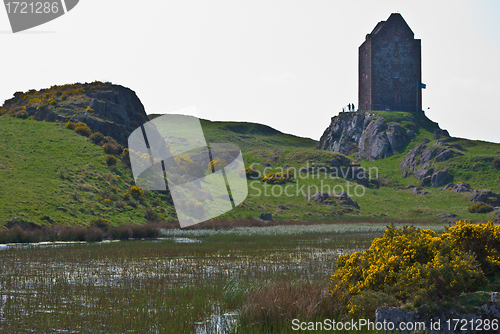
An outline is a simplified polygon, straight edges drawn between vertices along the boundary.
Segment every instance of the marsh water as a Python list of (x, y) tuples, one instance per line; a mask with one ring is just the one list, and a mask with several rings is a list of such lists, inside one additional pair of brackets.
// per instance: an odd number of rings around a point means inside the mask
[(365, 250), (374, 238), (380, 236), (385, 226), (356, 224), (356, 226), (333, 225), (239, 228), (228, 230), (164, 230), (162, 239), (151, 241), (124, 241), (120, 242), (7, 245), (0, 246), (0, 333), (39, 333), (43, 332), (78, 333), (224, 333), (237, 331), (237, 310), (223, 309), (228, 285), (249, 286), (291, 279), (327, 282), (335, 267), (335, 260), (341, 254)]

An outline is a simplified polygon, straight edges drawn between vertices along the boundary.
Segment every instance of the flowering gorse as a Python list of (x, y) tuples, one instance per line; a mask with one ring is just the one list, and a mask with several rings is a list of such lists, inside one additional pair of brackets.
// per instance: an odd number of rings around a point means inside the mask
[(272, 184), (283, 184), (290, 180), (294, 178), (294, 174), (292, 170), (287, 170), (280, 173), (278, 173), (272, 172), (266, 175), (261, 177), (261, 180), (267, 183)]
[(465, 221), (458, 221), (456, 225), (448, 228), (440, 235), (430, 229), (420, 229), (410, 226), (398, 229), (393, 226), (388, 226), (382, 237), (375, 239), (368, 250), (362, 253), (358, 252), (340, 256), (337, 261), (337, 271), (331, 276), (329, 290), (334, 297), (344, 301), (350, 314), (354, 316), (364, 316), (373, 311), (369, 307), (370, 303), (402, 303), (409, 302), (419, 305), (429, 299), (440, 299), (444, 297), (457, 295), (463, 292), (473, 291), (486, 282), (486, 277), (491, 276), (500, 269), (500, 228), (491, 222), (475, 225)]

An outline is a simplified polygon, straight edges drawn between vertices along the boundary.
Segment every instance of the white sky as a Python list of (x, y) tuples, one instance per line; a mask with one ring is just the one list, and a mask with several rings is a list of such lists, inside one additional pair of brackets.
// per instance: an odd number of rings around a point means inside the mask
[(11, 33), (6, 12), (0, 9), (0, 104), (16, 91), (45, 88), (55, 84), (105, 80), (128, 87), (135, 91), (145, 106), (147, 113), (168, 113), (187, 106), (196, 105), (200, 117), (220, 121), (246, 121), (266, 124), (286, 133), (318, 139), (335, 115), (349, 102), (357, 104), (358, 48), (377, 23), (388, 18), (392, 12), (400, 12), (418, 38), (422, 40), (422, 81), (428, 85), (423, 92), (423, 105), (427, 115), (454, 136), (500, 142), (500, 0), (413, 1), (325, 1), (231, 0), (225, 1), (82, 0), (67, 15), (46, 24), (18, 34)]

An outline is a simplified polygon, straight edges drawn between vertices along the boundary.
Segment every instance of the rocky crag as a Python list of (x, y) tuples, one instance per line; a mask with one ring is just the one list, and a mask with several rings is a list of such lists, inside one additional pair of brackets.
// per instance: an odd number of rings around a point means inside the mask
[(448, 132), (440, 129), (437, 123), (430, 121), (423, 113), (391, 112), (362, 111), (358, 112), (341, 113), (337, 116), (332, 117), (330, 126), (324, 132), (316, 149), (329, 150), (347, 155), (355, 154), (357, 160), (365, 159), (370, 160), (375, 160), (389, 157), (400, 151), (414, 138), (416, 133), (420, 127), (424, 127), (431, 132), (434, 132), (436, 136), (449, 136)]
[(453, 177), (449, 167), (443, 169), (438, 171), (433, 168), (434, 162), (442, 162), (450, 159), (455, 156), (462, 156), (463, 148), (459, 145), (448, 144), (448, 138), (437, 141), (433, 146), (425, 142), (412, 149), (403, 159), (399, 166), (402, 170), (403, 175), (405, 178), (412, 175), (424, 185), (431, 185), (434, 187), (440, 187), (445, 185), (451, 181)]
[(477, 333), (498, 333), (499, 329), (500, 313), (500, 293), (493, 291), (489, 300), (482, 300), (468, 312), (464, 313), (452, 310), (430, 311), (426, 305), (415, 311), (404, 310), (399, 308), (381, 307), (377, 308), (375, 315), (375, 322), (380, 324), (389, 323), (396, 328), (407, 328), (402, 326), (409, 324), (421, 326), (414, 329), (419, 329), (423, 332), (454, 334)]
[(41, 121), (57, 122), (78, 121), (86, 123), (93, 132), (99, 132), (112, 137), (123, 146), (127, 146), (127, 139), (130, 133), (136, 128), (149, 120), (143, 105), (134, 91), (122, 86), (109, 83), (95, 82), (94, 83), (76, 84), (57, 86), (37, 91), (33, 90), (26, 92), (16, 92), (13, 98), (6, 101), (0, 109), (0, 114), (7, 112), (15, 117), (24, 118), (30, 118)]

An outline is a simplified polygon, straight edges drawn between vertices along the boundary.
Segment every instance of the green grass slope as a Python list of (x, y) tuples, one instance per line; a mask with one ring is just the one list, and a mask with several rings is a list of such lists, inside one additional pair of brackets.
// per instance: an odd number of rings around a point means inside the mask
[[(295, 170), (295, 178), (284, 184), (267, 184), (259, 180), (248, 180), (249, 194), (246, 200), (233, 210), (218, 218), (223, 219), (245, 219), (258, 218), (260, 213), (272, 213), (275, 220), (318, 221), (411, 221), (422, 220), (440, 222), (436, 215), (444, 212), (455, 213), (457, 217), (476, 221), (495, 220), (495, 213), (473, 214), (468, 212), (470, 194), (427, 188), (429, 194), (414, 196), (412, 190), (397, 188), (420, 183), (413, 177), (403, 178), (399, 165), (407, 153), (427, 138), (429, 148), (437, 142), (429, 128), (418, 127), (413, 141), (401, 152), (386, 159), (356, 162), (337, 153), (314, 149), (315, 141), (282, 133), (264, 125), (240, 122), (214, 122), (201, 120), (207, 142), (227, 142), (237, 144), (242, 150), (246, 166), (254, 168), (262, 175), (283, 170), (284, 166)], [(176, 221), (174, 205), (169, 204), (167, 194), (149, 191), (139, 200), (122, 196), (135, 184), (130, 169), (118, 159), (116, 166), (109, 167), (104, 161), (106, 154), (102, 148), (58, 123), (42, 122), (3, 115), (0, 119), (2, 133), (0, 144), (0, 225), (16, 222), (31, 222), (42, 224), (82, 225), (100, 217), (108, 220), (114, 225), (145, 222), (149, 220)], [(473, 189), (489, 189), (499, 193), (500, 172), (492, 163), (500, 151), (500, 144), (453, 138), (448, 143), (462, 146), (461, 154), (443, 162), (430, 161), (436, 170), (451, 166), (455, 184), (461, 181), (470, 183)], [(331, 165), (331, 161), (336, 161), (345, 166), (360, 165), (370, 170), (373, 178), (377, 176), (382, 182), (380, 189), (362, 187), (341, 175), (335, 177), (327, 173), (302, 173), (300, 169)], [(306, 196), (317, 191), (331, 193), (345, 191), (361, 206), (359, 210), (334, 200), (329, 205), (318, 203)]]
[[(318, 141), (307, 138), (300, 137), (289, 134), (285, 134), (266, 125), (246, 122), (223, 122), (200, 119), (201, 126), (203, 130), (207, 143), (231, 143), (240, 147), (244, 153), (260, 148), (270, 149), (301, 148), (314, 148)], [(162, 115), (160, 114), (148, 114), (151, 120)], [(185, 117), (190, 118), (193, 116), (186, 116)]]
[[(426, 145), (429, 148), (434, 148), (439, 141), (445, 140), (448, 147), (454, 154), (452, 158), (446, 161), (438, 162), (433, 158), (430, 162), (430, 167), (438, 171), (448, 167), (452, 168), (450, 172), (454, 177), (452, 183), (466, 182), (470, 184), (473, 189), (490, 189), (495, 192), (500, 192), (500, 169), (495, 167), (493, 161), (500, 156), (500, 144), (482, 141), (477, 141), (454, 137), (442, 137), (439, 139), (434, 139), (432, 128), (425, 124), (416, 128), (414, 139), (406, 146), (404, 150), (388, 158), (372, 161), (363, 161), (359, 163), (366, 168), (377, 168), (379, 172), (379, 177), (393, 183), (394, 186), (406, 186), (409, 184), (419, 185), (420, 181), (411, 176), (407, 178), (403, 178), (400, 164), (406, 155), (425, 140), (430, 140)], [(373, 112), (381, 116), (387, 121), (392, 121), (404, 124), (405, 120), (410, 119), (412, 113), (402, 112)]]
[[(326, 192), (335, 188), (347, 190), (348, 186), (357, 184), (342, 178), (333, 178), (323, 173), (317, 174), (298, 175), (292, 183), (270, 186), (258, 181), (250, 181), (249, 196), (245, 203), (228, 214), (232, 216), (254, 217), (260, 212), (270, 212), (276, 214), (276, 219), (323, 220), (361, 220), (366, 219), (385, 220), (422, 220), (439, 221), (436, 215), (443, 213), (453, 213), (459, 218), (475, 221), (496, 220), (495, 212), (478, 214), (467, 212), (472, 203), (470, 199), (470, 193), (457, 193), (451, 190), (441, 191), (437, 188), (426, 187), (427, 195), (413, 195), (413, 189), (394, 189), (405, 188), (411, 184), (419, 186), (421, 182), (412, 176), (403, 178), (400, 164), (409, 151), (422, 143), (424, 138), (430, 140), (426, 147), (434, 148), (438, 140), (432, 135), (436, 124), (421, 115), (401, 112), (372, 112), (389, 122), (396, 122), (405, 127), (410, 127), (414, 129), (415, 136), (402, 151), (391, 157), (374, 161), (359, 161), (360, 165), (371, 172), (371, 178), (379, 178), (382, 182), (380, 189), (366, 188), (362, 196), (357, 196), (351, 187), (350, 195), (361, 207), (360, 211), (345, 212), (345, 208), (332, 207), (317, 203), (304, 197), (300, 191), (303, 187), (312, 193), (317, 189)], [(447, 138), (447, 145), (459, 145), (462, 149), (450, 148), (455, 154), (451, 159), (441, 162), (430, 160), (431, 167), (438, 171), (450, 166), (454, 183), (465, 182), (469, 183), (473, 189), (490, 189), (495, 192), (500, 192), (500, 171), (492, 162), (500, 156), (500, 144), (456, 138)], [(279, 150), (260, 149), (247, 152), (244, 156), (247, 164), (264, 173), (281, 171), (282, 165), (286, 164), (297, 170), (325, 163), (336, 155), (332, 152), (306, 149), (285, 149)], [(269, 160), (270, 157), (279, 157), (275, 164)], [(293, 195), (289, 196), (284, 193), (286, 186)], [(278, 209), (282, 203), (288, 209)], [(264, 167), (265, 163), (271, 163), (271, 168)]]
[(60, 124), (3, 116), (0, 120), (2, 132), (0, 143), (0, 225), (17, 222), (32, 222), (38, 224), (53, 224), (76, 225), (87, 224), (98, 217), (108, 219), (112, 224), (133, 223), (141, 223), (145, 221), (144, 215), (152, 208), (159, 215), (163, 214), (167, 218), (174, 208), (161, 199), (164, 194), (149, 192), (143, 198), (124, 200), (123, 195), (134, 183), (130, 169), (119, 162), (111, 168), (103, 161), (106, 155), (103, 149)]

